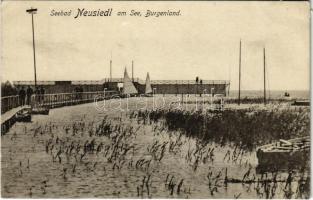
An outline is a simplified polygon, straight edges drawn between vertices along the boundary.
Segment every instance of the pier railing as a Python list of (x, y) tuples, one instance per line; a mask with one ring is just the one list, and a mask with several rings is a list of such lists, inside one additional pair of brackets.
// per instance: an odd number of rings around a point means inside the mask
[(11, 96), (1, 97), (1, 114), (2, 114), (10, 110), (19, 106), (20, 106), (20, 100), (18, 95), (13, 95), (15, 96)]
[(92, 102), (95, 99), (99, 100), (103, 100), (105, 98), (109, 98), (114, 94), (117, 92), (111, 91), (102, 92), (104, 91), (99, 91), (97, 92), (86, 92), (66, 93), (51, 94), (41, 95), (33, 95), (31, 100), (31, 104), (34, 106), (35, 105), (39, 105), (49, 107), (51, 108), (64, 106), (73, 105)]
[(117, 92), (113, 91), (99, 91), (95, 92), (85, 92), (63, 93), (50, 94), (38, 95), (32, 95), (30, 99), (25, 98), (23, 101), (18, 95), (14, 96), (1, 97), (1, 114), (2, 114), (10, 110), (19, 106), (27, 105), (36, 106), (43, 106), (51, 108), (80, 104), (87, 103), (94, 101), (94, 99), (101, 100), (106, 99), (104, 98), (109, 98), (113, 95), (117, 94)]

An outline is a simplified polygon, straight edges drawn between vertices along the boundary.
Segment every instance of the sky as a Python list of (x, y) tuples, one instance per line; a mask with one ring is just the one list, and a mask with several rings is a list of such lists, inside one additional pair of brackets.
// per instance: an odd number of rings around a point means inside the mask
[[(239, 41), (242, 40), (242, 90), (259, 90), (263, 88), (263, 47), (266, 51), (266, 70), (268, 89), (273, 90), (308, 90), (310, 73), (309, 62), (309, 2), (225, 2), (158, 2), (96, 2), (72, 1), (68, 2), (8, 1), (2, 3), (2, 38), (1, 81), (34, 80), (32, 41), (31, 16), (25, 11), (31, 7), (38, 8), (38, 13), (34, 16), (37, 70), (37, 80), (99, 80), (109, 76), (109, 63), (112, 54), (113, 66), (113, 77), (122, 77), (125, 66), (131, 75), (131, 61), (134, 60), (134, 75), (144, 80), (148, 71), (152, 80), (194, 80), (196, 75), (205, 80), (231, 80), (231, 90), (238, 90)], [(117, 16), (117, 11), (141, 11), (143, 16), (148, 9), (154, 11), (180, 10), (181, 15), (172, 17), (151, 17)], [(109, 8), (113, 8), (112, 17), (82, 17), (74, 18), (79, 7), (88, 10), (105, 10)], [(62, 16), (50, 16), (52, 10), (61, 11), (67, 11), (72, 10), (72, 15), (68, 17)]]

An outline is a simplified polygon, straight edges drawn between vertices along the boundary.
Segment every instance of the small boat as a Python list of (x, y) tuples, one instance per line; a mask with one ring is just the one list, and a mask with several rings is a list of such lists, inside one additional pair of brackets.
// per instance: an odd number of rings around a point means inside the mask
[(48, 115), (49, 113), (49, 108), (40, 106), (36, 107), (33, 107), (31, 113), (31, 114), (35, 114)]
[(24, 109), (16, 113), (15, 118), (17, 122), (31, 122), (31, 114), (29, 109)]
[(149, 94), (151, 93), (147, 94), (141, 94), (140, 97), (153, 97), (153, 94)]
[(261, 146), (257, 150), (256, 154), (258, 159), (258, 163), (260, 167), (274, 168), (289, 167), (287, 168), (295, 167), (300, 165), (302, 166), (306, 164), (310, 157), (310, 135), (305, 137), (298, 138), (287, 140), (281, 139), (277, 142)]
[(310, 106), (310, 102), (308, 101), (295, 101), (290, 105), (297, 106)]

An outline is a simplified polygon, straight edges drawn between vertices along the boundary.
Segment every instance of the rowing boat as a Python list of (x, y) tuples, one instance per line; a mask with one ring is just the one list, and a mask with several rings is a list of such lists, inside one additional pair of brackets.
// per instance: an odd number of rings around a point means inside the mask
[(310, 102), (308, 101), (295, 101), (290, 105), (297, 106), (310, 106)]
[(22, 109), (22, 110), (16, 113), (15, 118), (17, 122), (31, 122), (31, 115), (29, 110), (27, 109)]
[(259, 166), (279, 168), (283, 166), (288, 168), (297, 166), (301, 165), (302, 166), (306, 164), (310, 157), (310, 136), (305, 136), (307, 137), (303, 137), (287, 140), (280, 139), (279, 141), (269, 144), (261, 146), (257, 149), (257, 154), (258, 162)]
[(49, 108), (45, 107), (40, 107), (39, 105), (38, 107), (34, 107), (32, 108), (32, 112), (30, 113), (35, 114), (48, 115), (49, 113)]

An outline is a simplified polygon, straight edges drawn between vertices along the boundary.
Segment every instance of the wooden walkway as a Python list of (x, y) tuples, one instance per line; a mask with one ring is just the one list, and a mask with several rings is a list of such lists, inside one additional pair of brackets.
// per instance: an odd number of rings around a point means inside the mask
[(6, 121), (10, 119), (18, 112), (24, 109), (29, 108), (31, 107), (29, 106), (20, 106), (16, 108), (14, 108), (8, 111), (1, 115), (1, 124), (2, 124)]
[[(101, 101), (105, 99), (109, 99), (118, 92), (114, 91), (98, 91), (96, 92), (69, 93), (47, 94), (39, 96), (33, 95), (31, 98), (31, 105), (34, 107), (37, 101), (37, 106), (45, 107), (49, 109), (80, 104), (89, 103), (95, 101)], [(11, 101), (3, 101), (6, 97), (2, 97), (1, 102), (2, 108), (6, 108), (1, 115), (1, 135), (4, 135), (9, 129), (16, 121), (16, 113), (24, 109), (30, 109), (30, 106), (19, 106), (15, 104), (10, 104)]]
[(1, 135), (4, 135), (16, 121), (16, 113), (24, 109), (30, 108), (30, 106), (20, 106), (15, 108), (14, 108), (6, 112), (1, 115)]

